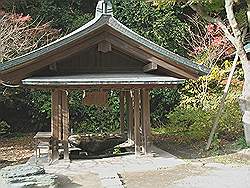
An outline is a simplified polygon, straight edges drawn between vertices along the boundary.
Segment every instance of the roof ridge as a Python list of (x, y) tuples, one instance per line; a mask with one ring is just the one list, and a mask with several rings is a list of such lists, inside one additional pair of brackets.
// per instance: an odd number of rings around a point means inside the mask
[(95, 17), (99, 17), (104, 14), (113, 16), (113, 11), (112, 4), (110, 0), (99, 0), (96, 7), (96, 12)]

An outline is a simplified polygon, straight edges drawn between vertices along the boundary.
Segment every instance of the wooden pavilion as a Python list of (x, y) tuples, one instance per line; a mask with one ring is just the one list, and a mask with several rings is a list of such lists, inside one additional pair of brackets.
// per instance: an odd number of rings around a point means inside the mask
[[(19, 84), (24, 87), (38, 88), (50, 90), (52, 95), (52, 107), (51, 132), (53, 140), (52, 149), (52, 160), (58, 159), (58, 143), (61, 142), (64, 146), (64, 159), (69, 159), (68, 141), (69, 131), (69, 114), (67, 92), (73, 89), (92, 91), (117, 90), (120, 91), (120, 119), (121, 133), (127, 128), (129, 140), (134, 140), (136, 156), (142, 152), (149, 153), (151, 144), (150, 137), (150, 102), (149, 91), (153, 88), (160, 88), (170, 87), (182, 83), (186, 79), (197, 79), (199, 76), (207, 73), (208, 69), (174, 53), (144, 38), (131, 30), (122, 24), (113, 17), (112, 6), (110, 0), (99, 0), (97, 5), (95, 18), (83, 26), (71, 33), (43, 47), (9, 61), (0, 65), (0, 79), (2, 83), (11, 84)], [(125, 112), (127, 112), (128, 120), (127, 126), (125, 126)]]

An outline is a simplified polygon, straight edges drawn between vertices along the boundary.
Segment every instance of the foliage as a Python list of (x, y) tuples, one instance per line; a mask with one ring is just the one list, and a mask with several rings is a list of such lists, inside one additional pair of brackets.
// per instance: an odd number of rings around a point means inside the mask
[[(157, 132), (164, 133), (169, 136), (179, 136), (193, 140), (201, 140), (205, 141), (208, 137), (215, 119), (225, 84), (232, 65), (231, 61), (226, 60), (220, 65), (214, 66), (211, 72), (208, 76), (200, 77), (198, 81), (189, 81), (179, 88), (180, 98), (180, 105), (169, 113), (165, 126), (155, 131)], [(217, 136), (214, 140), (212, 147), (216, 150), (221, 146), (220, 142), (222, 138), (229, 140), (235, 139), (243, 135), (243, 127), (241, 121), (242, 114), (239, 107), (238, 100), (242, 86), (241, 75), (238, 70), (233, 79), (229, 93), (226, 100), (224, 111), (219, 122), (219, 128), (217, 132)]]
[(21, 14), (11, 13), (13, 14), (9, 14), (5, 13), (0, 18), (0, 63), (20, 55), (28, 52), (34, 49), (50, 42), (58, 37), (58, 31), (50, 27), (49, 23), (42, 24), (35, 19), (32, 23), (32, 19), (29, 15), (25, 16)]
[(246, 142), (245, 138), (242, 136), (238, 138), (235, 143), (234, 146), (236, 148), (244, 149), (249, 148), (249, 147)]
[(187, 24), (182, 20), (183, 14), (181, 8), (177, 6), (173, 7), (168, 5), (163, 6), (159, 8), (153, 6), (142, 1), (134, 0), (113, 0), (114, 8), (114, 13), (116, 18), (121, 22), (134, 31), (164, 47), (172, 51), (185, 55), (186, 51), (183, 47), (185, 42), (184, 38), (185, 34), (187, 37)]
[(107, 105), (103, 107), (91, 106), (87, 106), (83, 105), (82, 101), (82, 97), (83, 93), (78, 91), (77, 91), (70, 93), (70, 98), (69, 102), (70, 106), (70, 123), (74, 131), (74, 132), (81, 133), (93, 133), (112, 132), (116, 131), (119, 127), (119, 98), (117, 93), (112, 91), (109, 94), (109, 98), (108, 103)]
[(168, 114), (171, 111), (179, 104), (180, 98), (180, 93), (179, 93), (177, 88), (175, 89), (156, 89), (152, 90), (150, 94), (151, 98), (151, 119), (153, 126), (154, 127), (158, 127), (163, 125), (167, 122)]
[(216, 24), (210, 24), (198, 17), (189, 17), (188, 22), (190, 22), (190, 25), (188, 29), (188, 32), (190, 36), (190, 39), (187, 39), (187, 43), (188, 43), (187, 47), (189, 52), (189, 56), (193, 58), (198, 64), (202, 64), (212, 69), (214, 65), (220, 61), (224, 60), (226, 58), (234, 52), (235, 50), (233, 46), (227, 38), (221, 28)]
[[(46, 96), (45, 92), (36, 92), (32, 91), (32, 92), (28, 89), (14, 88), (10, 88), (0, 87), (0, 108), (3, 109), (0, 114), (0, 118), (8, 122), (11, 127), (10, 131), (13, 132), (18, 131), (22, 132), (43, 131), (47, 130), (50, 126), (50, 114), (48, 118), (46, 110), (49, 109), (50, 111), (50, 95)], [(47, 105), (47, 109), (45, 108), (46, 104)]]
[(76, 0), (72, 1), (64, 0), (17, 0), (15, 1), (8, 1), (5, 7), (9, 11), (13, 9), (13, 5), (15, 7), (16, 11), (22, 13), (31, 15), (34, 18), (38, 18), (48, 22), (52, 21), (51, 23), (53, 28), (61, 29), (65, 33), (70, 32), (81, 26), (93, 18), (94, 12), (95, 7), (97, 0)]
[[(136, 32), (160, 45), (165, 47), (175, 52), (185, 54), (186, 50), (182, 48), (185, 42), (184, 37), (186, 33), (185, 29), (187, 26), (182, 19), (183, 16), (181, 8), (177, 6), (173, 7), (166, 5), (160, 8), (154, 7), (140, 0), (113, 0), (114, 12), (115, 17), (124, 24)], [(64, 33), (70, 32), (80, 27), (93, 18), (96, 4), (97, 1), (83, 0), (70, 1), (64, 0), (59, 1), (57, 0), (32, 0), (30, 1), (23, 0), (15, 2), (16, 11), (26, 14), (29, 14), (33, 17), (37, 17), (37, 15), (46, 21), (51, 21), (53, 27), (63, 30)], [(8, 11), (12, 9), (12, 2), (7, 7)]]
[[(190, 107), (186, 108), (182, 107), (178, 107), (169, 114), (167, 124), (163, 127), (161, 127), (161, 133), (163, 132), (165, 135), (172, 136), (182, 135), (183, 137), (187, 137), (192, 140), (205, 140), (208, 138), (217, 110), (215, 109), (209, 109), (205, 110), (200, 108)], [(235, 100), (233, 101), (228, 100), (226, 104), (224, 112), (220, 118), (219, 127), (217, 134), (218, 138), (224, 138), (230, 140), (234, 139), (239, 137), (239, 135), (243, 135), (243, 127), (241, 121), (241, 112), (238, 104)]]
[[(227, 78), (230, 72), (232, 65), (231, 61), (226, 60), (224, 62), (214, 66), (211, 70), (210, 75), (201, 77), (196, 81), (191, 80), (185, 83), (181, 89), (180, 87), (181, 99), (180, 104), (184, 107), (199, 107), (203, 109), (212, 108), (217, 108), (217, 103), (219, 105), (220, 97), (226, 84)], [(235, 96), (235, 98), (239, 97), (242, 86), (242, 76), (241, 72), (242, 70), (239, 66), (239, 70), (236, 73), (232, 81), (231, 86), (231, 91), (229, 91), (230, 95)]]

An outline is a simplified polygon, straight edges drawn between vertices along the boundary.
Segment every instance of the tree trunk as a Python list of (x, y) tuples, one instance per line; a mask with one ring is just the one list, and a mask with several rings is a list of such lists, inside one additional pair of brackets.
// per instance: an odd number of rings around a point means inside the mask
[[(249, 0), (247, 0), (247, 6), (248, 6), (248, 9), (247, 9), (247, 16), (248, 16), (248, 27), (249, 27), (249, 30), (250, 30), (250, 1)], [(250, 32), (250, 31), (249, 32)]]
[(223, 94), (218, 111), (212, 128), (208, 141), (206, 148), (206, 150), (209, 150), (214, 136), (216, 130), (219, 124), (219, 120), (224, 109), (226, 98), (228, 95), (228, 93), (233, 76), (234, 73), (237, 65), (238, 58), (239, 58), (237, 54), (236, 54), (233, 64), (233, 65), (230, 72), (225, 89), (224, 90)]
[(235, 39), (235, 43), (234, 43), (237, 53), (240, 57), (244, 73), (244, 83), (242, 95), (240, 99), (241, 107), (243, 111), (243, 120), (245, 136), (247, 144), (250, 145), (250, 61), (248, 60), (246, 51), (244, 50), (244, 46), (242, 40), (242, 35), (239, 28), (236, 20), (234, 14), (233, 10), (234, 0), (225, 0), (225, 6), (227, 14), (227, 17), (233, 32)]

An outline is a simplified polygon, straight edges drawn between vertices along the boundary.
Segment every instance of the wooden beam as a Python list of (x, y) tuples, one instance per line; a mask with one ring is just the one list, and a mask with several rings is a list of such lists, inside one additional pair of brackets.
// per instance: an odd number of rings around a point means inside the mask
[(62, 59), (68, 57), (73, 54), (78, 52), (81, 49), (85, 49), (92, 46), (97, 44), (102, 41), (103, 41), (104, 37), (105, 36), (99, 35), (98, 34), (93, 36), (79, 40), (77, 43), (72, 43), (65, 46), (40, 57), (34, 60), (29, 61), (28, 63), (22, 64), (8, 70), (2, 72), (2, 76), (1, 76), (4, 81), (15, 80), (20, 80), (29, 76), (33, 72), (49, 65), (61, 60)]
[(63, 132), (63, 142), (64, 154), (64, 158), (65, 160), (69, 160), (69, 149), (68, 145), (69, 129), (69, 115), (68, 100), (67, 93), (68, 92), (64, 91), (62, 93), (62, 116)]
[(45, 89), (49, 90), (54, 89), (62, 89), (73, 90), (77, 89), (82, 90), (89, 90), (87, 89), (94, 90), (115, 90), (119, 90), (124, 89), (128, 90), (135, 89), (139, 89), (146, 88), (151, 89), (156, 88), (160, 89), (169, 88), (175, 88), (178, 86), (176, 85), (170, 85), (164, 84), (160, 85), (154, 84), (143, 85), (143, 84), (132, 85), (126, 84), (128, 85), (120, 85), (118, 84), (114, 85), (110, 84), (110, 85), (105, 84), (103, 85), (83, 85), (61, 86), (53, 86), (49, 85), (39, 86), (25, 86), (26, 88), (35, 89)]
[[(171, 62), (171, 60), (168, 60), (169, 63), (168, 64), (166, 60), (163, 60), (156, 56), (145, 51), (142, 46), (135, 46), (131, 45), (127, 40), (126, 42), (118, 37), (115, 37), (109, 34), (108, 39), (111, 43), (114, 46), (118, 49), (123, 50), (132, 55), (134, 55), (143, 60), (147, 62), (151, 62), (155, 63), (160, 66), (169, 71), (186, 78), (196, 79), (199, 77), (193, 73), (192, 73), (189, 71), (174, 65)], [(112, 34), (116, 35), (115, 33)]]
[(125, 99), (125, 95), (124, 91), (121, 91), (120, 94), (120, 128), (121, 134), (124, 134), (125, 130), (125, 102), (124, 97)]
[(98, 43), (98, 51), (101, 52), (106, 53), (112, 51), (111, 43), (107, 41), (100, 41), (102, 42)]
[(145, 89), (143, 89), (141, 90), (142, 102), (142, 117), (143, 135), (143, 150), (144, 154), (147, 154), (151, 152), (151, 146), (152, 142), (151, 137), (151, 131), (150, 114), (150, 99), (149, 90)]
[(149, 72), (154, 71), (158, 69), (158, 67), (156, 63), (151, 63), (153, 62), (149, 63), (143, 67), (143, 71), (145, 72)]
[(140, 144), (141, 146), (140, 140), (141, 142), (140, 137), (140, 105), (139, 94), (139, 90), (135, 90), (133, 91), (134, 99), (134, 128), (135, 144), (135, 155), (140, 155)]

